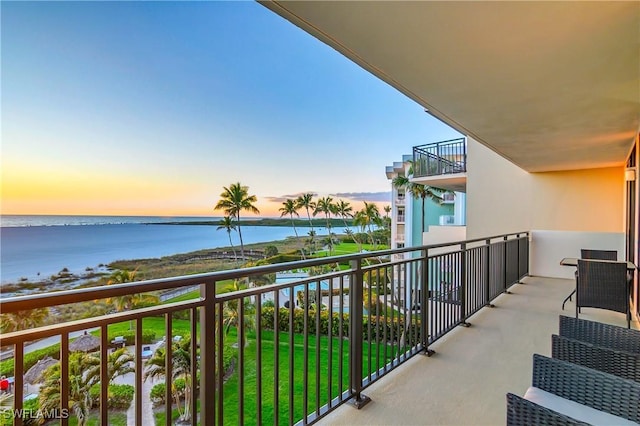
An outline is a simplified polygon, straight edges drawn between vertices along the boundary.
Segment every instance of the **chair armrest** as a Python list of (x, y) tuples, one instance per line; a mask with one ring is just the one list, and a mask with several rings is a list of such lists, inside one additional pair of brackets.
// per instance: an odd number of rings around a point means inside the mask
[(589, 423), (584, 423), (562, 414), (544, 407), (513, 394), (509, 393), (506, 395), (507, 401), (507, 417), (506, 422), (507, 426), (520, 426), (543, 425), (586, 425)]
[(640, 383), (640, 354), (617, 350), (561, 336), (552, 335), (552, 357), (558, 359), (601, 371)]
[(640, 354), (640, 331), (612, 325), (587, 320), (564, 316), (561, 315), (559, 319), (559, 335), (565, 337), (594, 344), (600, 346), (633, 353)]
[(571, 363), (534, 354), (533, 359), (533, 369), (532, 386), (556, 395), (596, 409), (605, 412), (636, 422), (640, 422), (640, 383), (622, 378), (606, 373)]

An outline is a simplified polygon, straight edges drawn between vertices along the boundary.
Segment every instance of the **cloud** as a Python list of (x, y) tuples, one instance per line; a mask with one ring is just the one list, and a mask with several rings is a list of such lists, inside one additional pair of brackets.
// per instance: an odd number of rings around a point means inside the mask
[(340, 193), (330, 194), (335, 197), (343, 198), (355, 201), (380, 202), (391, 202), (391, 191), (387, 191), (385, 192), (358, 192)]
[(302, 192), (294, 194), (285, 195), (279, 196), (272, 196), (264, 197), (264, 199), (270, 202), (280, 203), (284, 202), (288, 199), (296, 199), (301, 195), (308, 193), (312, 193), (314, 197), (318, 195), (315, 192), (311, 191), (307, 192)]

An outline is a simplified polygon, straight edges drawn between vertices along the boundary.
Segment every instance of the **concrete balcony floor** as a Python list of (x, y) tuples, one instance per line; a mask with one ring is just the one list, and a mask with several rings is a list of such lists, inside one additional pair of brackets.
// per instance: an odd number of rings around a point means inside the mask
[[(363, 392), (373, 400), (361, 410), (345, 404), (320, 421), (321, 425), (417, 424), (422, 425), (500, 425), (506, 422), (506, 392), (523, 395), (531, 382), (533, 353), (551, 356), (551, 334), (558, 333), (559, 314), (575, 315), (575, 304), (570, 302), (561, 310), (562, 301), (576, 287), (573, 280), (528, 277), (510, 289), (513, 294), (503, 294), (496, 299), (494, 308), (485, 308), (470, 318), (471, 328), (458, 327), (430, 347), (437, 352), (431, 357), (419, 355), (376, 382)], [(625, 315), (598, 309), (584, 308), (579, 317), (626, 327)], [(638, 322), (632, 322), (632, 328), (638, 329)]]

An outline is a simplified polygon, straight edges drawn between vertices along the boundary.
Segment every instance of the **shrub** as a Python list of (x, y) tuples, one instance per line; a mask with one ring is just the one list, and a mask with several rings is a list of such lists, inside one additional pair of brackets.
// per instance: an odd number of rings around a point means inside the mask
[[(135, 330), (126, 330), (128, 331), (113, 333), (109, 333), (108, 337), (109, 341), (113, 341), (117, 337), (122, 336), (126, 342), (126, 345), (135, 345)], [(148, 344), (153, 343), (156, 339), (156, 335), (154, 331), (150, 330), (142, 330), (142, 344)]]
[[(109, 409), (118, 410), (125, 410), (129, 408), (133, 400), (135, 390), (134, 386), (125, 384), (110, 384), (108, 387), (108, 396), (107, 405)], [(93, 408), (99, 407), (100, 393), (100, 382), (91, 387), (90, 394), (92, 400)]]
[(283, 263), (301, 260), (302, 259), (300, 254), (278, 254), (256, 262), (256, 265), (261, 265), (274, 264)]
[(135, 390), (132, 385), (122, 384), (111, 384), (108, 388), (108, 405), (109, 409), (120, 409), (124, 410), (129, 408), (133, 400)]
[(274, 256), (278, 254), (278, 250), (276, 246), (272, 245), (268, 245), (270, 246), (266, 246), (264, 252), (265, 257), (270, 257)]

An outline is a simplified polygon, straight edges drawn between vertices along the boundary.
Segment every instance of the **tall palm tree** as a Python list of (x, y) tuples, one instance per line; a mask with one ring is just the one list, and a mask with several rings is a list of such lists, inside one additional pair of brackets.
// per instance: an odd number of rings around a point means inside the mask
[(296, 200), (297, 207), (298, 209), (303, 208), (305, 209), (307, 214), (310, 227), (313, 232), (313, 224), (311, 220), (311, 213), (310, 215), (311, 210), (315, 210), (316, 205), (312, 197), (316, 194), (310, 193), (306, 193), (299, 196)]
[(371, 244), (375, 247), (375, 242), (373, 236), (373, 232), (372, 225), (377, 223), (379, 221), (380, 215), (377, 205), (373, 203), (367, 203), (365, 200), (364, 207), (361, 211), (360, 220), (361, 226), (366, 227), (370, 240)]
[(233, 251), (234, 255), (234, 260), (237, 260), (236, 252), (231, 237), (231, 231), (236, 229), (235, 223), (233, 222), (233, 218), (230, 216), (226, 216), (220, 221), (220, 225), (215, 229), (218, 230), (225, 229), (228, 234), (230, 245)]
[(285, 217), (283, 216), (289, 215), (291, 220), (292, 226), (297, 240), (298, 235), (293, 216), (299, 217), (298, 210), (295, 200), (291, 199), (288, 199), (282, 203), (284, 205), (278, 210), (282, 213), (280, 217)]
[(218, 210), (223, 210), (227, 216), (235, 218), (237, 223), (237, 229), (239, 236), (241, 248), (241, 254), (242, 260), (245, 260), (244, 251), (244, 247), (241, 229), (240, 215), (243, 210), (256, 214), (260, 213), (257, 207), (253, 204), (257, 202), (257, 197), (248, 193), (249, 189), (248, 186), (243, 186), (238, 182), (232, 184), (228, 187), (223, 187), (223, 191), (220, 196), (221, 198), (213, 209)]
[(342, 218), (345, 228), (345, 233), (352, 238), (355, 243), (361, 248), (361, 243), (359, 242), (357, 237), (355, 233), (350, 229), (347, 223), (347, 218), (353, 218), (354, 216), (352, 207), (349, 202), (347, 202), (341, 199), (335, 205), (335, 210), (336, 214)]
[[(425, 202), (427, 198), (434, 200), (438, 203), (442, 203), (443, 199), (442, 195), (447, 191), (443, 189), (415, 183), (410, 181), (409, 177), (401, 175), (392, 178), (392, 185), (396, 188), (404, 188), (416, 199), (422, 199), (422, 209), (421, 216), (422, 230), (423, 234), (425, 230), (425, 219), (426, 215)], [(410, 168), (410, 174), (413, 169)]]
[[(296, 243), (299, 238), (295, 224), (293, 216), (299, 217), (298, 211), (299, 207), (297, 201), (292, 199), (288, 199), (282, 203), (283, 205), (279, 210), (281, 213), (281, 217), (288, 215), (290, 216), (292, 225), (296, 238)], [(300, 249), (303, 259), (305, 259), (304, 249), (302, 248)]]
[(329, 237), (329, 256), (332, 252), (333, 241), (331, 229), (331, 223), (330, 218), (331, 214), (336, 212), (336, 208), (332, 197), (328, 196), (327, 197), (321, 198), (317, 201), (313, 215), (315, 216), (319, 213), (324, 213), (326, 221), (326, 226), (328, 231)]

